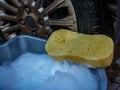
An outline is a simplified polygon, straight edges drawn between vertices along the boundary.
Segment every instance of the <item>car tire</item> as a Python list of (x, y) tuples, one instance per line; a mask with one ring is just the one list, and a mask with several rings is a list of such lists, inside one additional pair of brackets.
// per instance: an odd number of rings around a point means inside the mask
[(103, 4), (102, 0), (71, 0), (73, 4), (76, 14), (78, 27), (80, 33), (93, 34), (101, 33), (101, 31), (103, 28), (103, 11), (102, 2)]

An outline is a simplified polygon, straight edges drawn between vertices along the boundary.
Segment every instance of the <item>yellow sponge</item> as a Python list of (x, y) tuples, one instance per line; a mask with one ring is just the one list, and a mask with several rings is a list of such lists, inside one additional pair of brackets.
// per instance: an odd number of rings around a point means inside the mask
[(75, 32), (67, 30), (65, 30), (61, 29), (63, 30), (58, 30), (53, 33), (50, 37), (46, 45), (46, 50), (49, 55), (53, 58), (58, 61), (67, 60), (74, 61), (72, 62), (77, 62), (83, 64), (89, 65), (95, 67), (105, 67), (110, 65), (112, 61), (113, 57), (114, 47), (112, 39), (107, 36), (103, 35), (92, 35), (82, 34)]

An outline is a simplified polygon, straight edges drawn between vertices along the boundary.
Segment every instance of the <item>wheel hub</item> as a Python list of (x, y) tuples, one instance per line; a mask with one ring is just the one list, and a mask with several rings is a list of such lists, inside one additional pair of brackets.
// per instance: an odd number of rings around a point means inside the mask
[(34, 11), (34, 7), (25, 5), (23, 4), (22, 6), (18, 8), (17, 16), (17, 20), (18, 22), (20, 27), (25, 30), (30, 30), (27, 32), (32, 33), (34, 31), (36, 31), (38, 26), (38, 21), (37, 23), (39, 16), (40, 18), (40, 13), (38, 11)]
[(28, 28), (29, 29), (34, 30), (36, 26), (36, 22), (33, 17), (29, 16), (28, 15), (25, 19), (25, 24)]

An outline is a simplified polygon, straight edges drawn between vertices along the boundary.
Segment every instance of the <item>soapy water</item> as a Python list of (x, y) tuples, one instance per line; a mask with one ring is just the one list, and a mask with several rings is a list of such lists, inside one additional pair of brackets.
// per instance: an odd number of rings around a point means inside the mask
[(51, 68), (54, 63), (54, 62), (51, 57), (50, 57), (46, 54), (42, 54), (40, 55), (28, 53), (26, 54), (24, 54), (17, 58), (11, 65), (14, 70), (15, 70), (16, 74), (16, 86), (17, 90), (32, 90), (37, 87), (43, 83), (44, 83), (44, 81), (48, 79), (49, 76), (50, 78), (50, 74)]
[[(66, 72), (56, 72), (56, 74), (48, 79), (45, 83), (46, 84), (42, 85), (39, 89), (36, 90), (99, 90), (97, 86), (94, 86), (90, 85), (91, 83), (95, 85), (95, 82), (90, 82), (89, 80), (85, 81), (82, 82), (84, 83), (80, 82), (79, 81), (79, 80), (70, 73)], [(82, 79), (81, 80), (85, 80), (87, 79), (83, 79), (81, 78), (83, 77), (78, 77)]]
[[(80, 86), (81, 87), (77, 79), (77, 78), (74, 77), (71, 73), (63, 72), (56, 72), (54, 76), (50, 77), (45, 83), (45, 84), (38, 89), (36, 90), (80, 90)], [(83, 90), (88, 90), (86, 89), (85, 89)]]
[[(11, 90), (99, 90), (98, 81), (96, 77), (95, 79), (95, 76), (86, 66), (70, 62), (66, 61), (60, 62), (54, 61), (51, 57), (46, 54), (37, 54), (27, 53), (20, 56), (14, 61), (11, 64), (6, 70), (6, 68), (1, 66), (0, 69), (0, 88), (1, 86), (6, 87), (4, 86), (8, 84), (2, 85), (4, 83), (2, 82), (7, 83), (7, 81), (11, 81), (11, 80), (7, 79), (6, 77), (11, 75), (15, 77), (7, 77), (12, 79), (13, 86), (11, 85), (14, 89)], [(7, 74), (5, 74), (7, 72), (5, 71), (8, 71)], [(8, 89), (4, 89), (2, 90), (7, 90)], [(4, 77), (2, 77), (2, 73), (3, 75)], [(4, 74), (7, 75), (5, 77)], [(11, 72), (12, 71), (14, 72)], [(15, 75), (12, 75), (13, 74)], [(3, 89), (0, 89), (1, 90)]]

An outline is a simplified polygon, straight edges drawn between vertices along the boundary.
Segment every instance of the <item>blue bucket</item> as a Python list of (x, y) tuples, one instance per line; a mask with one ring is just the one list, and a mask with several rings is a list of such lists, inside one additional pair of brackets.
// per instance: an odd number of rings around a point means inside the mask
[[(46, 40), (39, 38), (31, 36), (25, 35), (22, 35), (18, 36), (12, 39), (1, 45), (0, 46), (0, 65), (2, 66), (4, 64), (8, 64), (14, 60), (21, 55), (28, 52), (33, 53), (42, 54), (46, 54), (45, 48)], [(103, 68), (95, 68), (97, 69), (90, 68), (91, 73), (95, 74), (95, 78), (98, 80), (99, 90), (106, 90), (107, 88), (107, 79), (106, 74)]]

